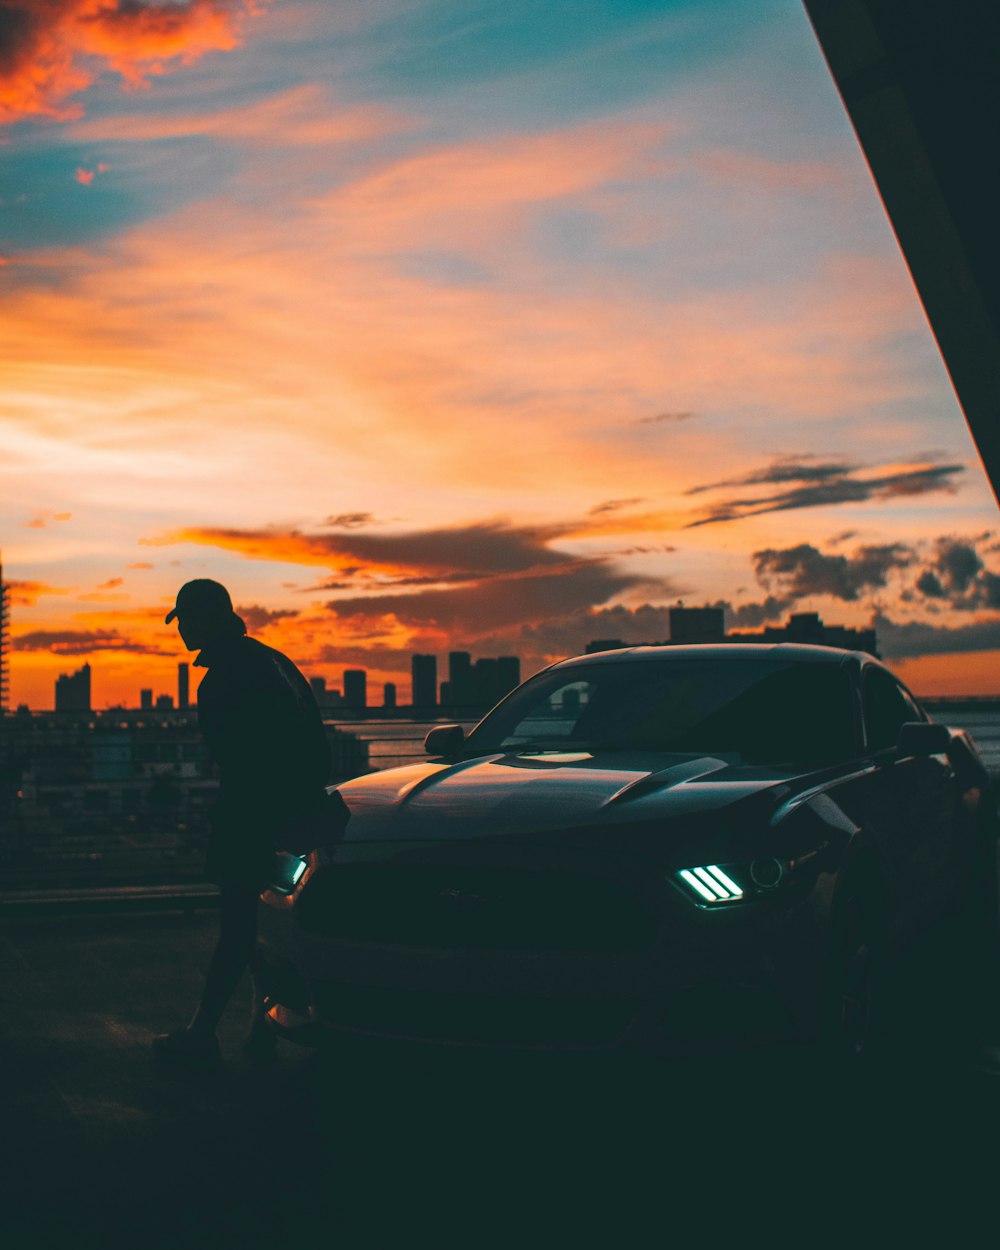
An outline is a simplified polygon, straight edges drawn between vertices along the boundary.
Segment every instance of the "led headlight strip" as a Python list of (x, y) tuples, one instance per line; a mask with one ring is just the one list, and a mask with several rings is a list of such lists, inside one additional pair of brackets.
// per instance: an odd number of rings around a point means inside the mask
[(677, 875), (694, 894), (706, 904), (729, 902), (743, 897), (744, 891), (734, 880), (717, 865), (681, 870)]

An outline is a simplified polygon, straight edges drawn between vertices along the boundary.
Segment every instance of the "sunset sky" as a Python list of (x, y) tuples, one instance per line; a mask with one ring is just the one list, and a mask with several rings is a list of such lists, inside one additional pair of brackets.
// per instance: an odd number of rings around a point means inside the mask
[(54, 676), (91, 663), (95, 706), (137, 703), (140, 686), (173, 692), (177, 660), (190, 658), (164, 617), (181, 582), (206, 575), (225, 582), (254, 634), (337, 686), (344, 667), (367, 667), (370, 685), (396, 679), (406, 700), (412, 651), (521, 654), (525, 675), (599, 637), (663, 640), (669, 605), (726, 603), (730, 627), (752, 629), (812, 610), (831, 623), (876, 626), (884, 658), (919, 694), (1000, 692), (1000, 527), (988, 484), (876, 191), (799, 0), (203, 0), (161, 5), (109, 0), (8, 0), (0, 4), (2, 216), (0, 275), (0, 551), (12, 594), (11, 706), (52, 707)]

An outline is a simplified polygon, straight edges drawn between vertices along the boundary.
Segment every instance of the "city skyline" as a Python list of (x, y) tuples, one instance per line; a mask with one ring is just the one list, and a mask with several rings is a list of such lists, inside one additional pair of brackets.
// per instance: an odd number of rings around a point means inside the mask
[[(397, 683), (384, 682), (382, 705), (367, 701), (367, 670), (343, 669), (340, 686), (328, 686), (326, 676), (309, 675), (309, 682), (320, 708), (348, 712), (375, 708), (426, 711), (436, 708), (487, 710), (522, 682), (521, 658), (515, 655), (473, 658), (470, 652), (451, 650), (447, 656), (447, 676), (438, 678), (437, 654), (411, 654), (410, 704), (397, 703)], [(590, 640), (583, 649), (584, 655), (633, 645), (663, 646), (726, 642), (745, 643), (793, 642), (865, 651), (880, 659), (875, 630), (859, 630), (824, 621), (815, 613), (793, 614), (783, 626), (768, 626), (760, 631), (727, 631), (724, 611), (717, 607), (690, 608), (681, 606), (669, 609), (670, 638), (630, 644), (621, 639)], [(55, 710), (74, 712), (91, 709), (91, 670), (88, 664), (73, 672), (58, 675), (55, 685)], [(174, 697), (165, 693), (157, 695), (152, 688), (140, 688), (138, 704), (105, 705), (105, 709), (174, 710)], [(183, 662), (177, 665), (176, 710), (189, 710), (189, 665)]]
[(186, 651), (163, 618), (182, 582), (206, 575), (226, 583), (250, 630), (318, 677), (365, 668), (370, 686), (409, 685), (411, 654), (520, 655), (526, 674), (599, 638), (662, 639), (673, 604), (726, 605), (730, 629), (757, 630), (802, 611), (878, 633), (884, 659), (920, 694), (1000, 692), (1000, 542), (994, 501), (861, 152), (799, 0), (643, 0), (492, 6), (473, 0), (394, 0), (354, 9), (308, 0), (296, 5), (191, 0), (173, 7), (170, 30), (141, 25), (136, 7), (109, 0), (98, 21), (77, 0), (62, 6), (23, 6), (0, 96), (6, 227), (0, 244), (2, 364), (0, 533), (10, 601), (9, 705), (50, 706), (57, 674), (90, 663), (98, 704), (169, 688)]

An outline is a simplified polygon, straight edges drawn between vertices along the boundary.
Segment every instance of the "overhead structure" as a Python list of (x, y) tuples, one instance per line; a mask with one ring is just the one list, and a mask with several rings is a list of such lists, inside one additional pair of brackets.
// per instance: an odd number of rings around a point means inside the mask
[(6, 714), (8, 697), (8, 661), (9, 639), (9, 608), (7, 588), (3, 578), (2, 560), (0, 560), (0, 719)]
[(1000, 126), (1000, 3), (989, 0), (803, 0), (869, 164), (998, 501), (1000, 497), (1000, 164), (996, 147)]

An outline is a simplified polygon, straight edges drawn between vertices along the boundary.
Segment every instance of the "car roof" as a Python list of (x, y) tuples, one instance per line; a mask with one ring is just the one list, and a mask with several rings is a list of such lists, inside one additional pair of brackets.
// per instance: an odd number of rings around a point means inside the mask
[(639, 646), (595, 652), (559, 661), (551, 667), (558, 668), (613, 661), (617, 663), (640, 663), (654, 661), (695, 659), (724, 661), (742, 659), (776, 659), (798, 662), (835, 665), (850, 661), (857, 663), (878, 662), (867, 653), (819, 645), (788, 643), (756, 644), (731, 643), (705, 644), (674, 645), (668, 644)]

